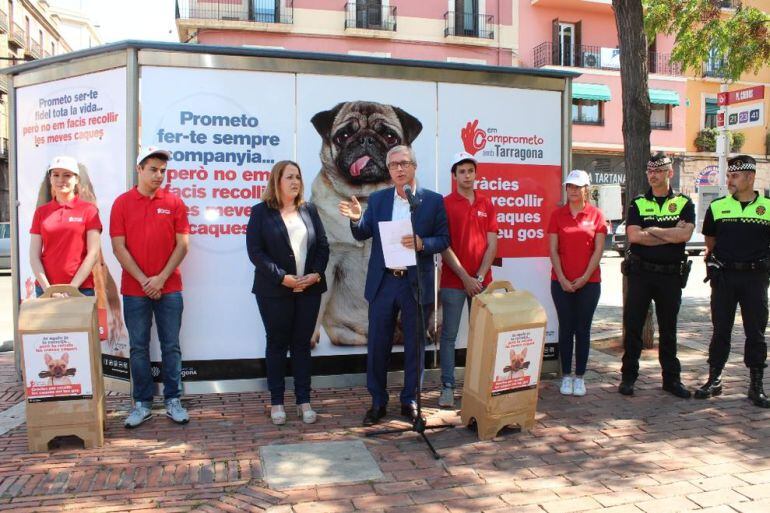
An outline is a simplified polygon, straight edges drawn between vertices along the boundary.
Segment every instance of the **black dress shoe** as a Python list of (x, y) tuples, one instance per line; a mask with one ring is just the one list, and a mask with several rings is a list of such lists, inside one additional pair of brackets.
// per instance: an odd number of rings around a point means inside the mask
[(691, 393), (681, 382), (677, 381), (678, 382), (673, 382), (663, 383), (662, 389), (680, 398), (687, 399), (691, 397)]
[(378, 423), (382, 418), (386, 416), (386, 409), (385, 405), (380, 407), (373, 407), (367, 410), (367, 411), (362, 422), (363, 426), (371, 426)]
[(416, 419), (418, 415), (418, 411), (416, 403), (403, 404), (402, 402), (400, 412), (402, 416), (406, 417), (407, 419), (412, 420)]
[(622, 380), (618, 388), (618, 392), (623, 395), (630, 396), (634, 395), (634, 382), (627, 380)]

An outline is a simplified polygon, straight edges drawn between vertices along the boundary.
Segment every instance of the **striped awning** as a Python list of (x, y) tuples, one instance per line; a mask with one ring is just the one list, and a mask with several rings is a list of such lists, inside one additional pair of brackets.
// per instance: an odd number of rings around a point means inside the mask
[(664, 89), (654, 89), (650, 88), (649, 91), (649, 99), (652, 104), (667, 105), (677, 106), (680, 105), (680, 101), (678, 93), (676, 91)]
[(578, 99), (598, 101), (611, 101), (611, 93), (609, 88), (607, 85), (601, 84), (581, 83), (573, 82), (572, 87), (572, 95), (573, 99)]

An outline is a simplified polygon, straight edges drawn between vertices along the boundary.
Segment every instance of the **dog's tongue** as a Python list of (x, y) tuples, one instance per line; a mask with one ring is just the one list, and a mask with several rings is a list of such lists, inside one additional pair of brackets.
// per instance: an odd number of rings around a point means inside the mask
[(351, 176), (360, 176), (362, 170), (366, 165), (369, 162), (370, 158), (368, 155), (365, 155), (356, 160), (350, 167), (349, 170)]

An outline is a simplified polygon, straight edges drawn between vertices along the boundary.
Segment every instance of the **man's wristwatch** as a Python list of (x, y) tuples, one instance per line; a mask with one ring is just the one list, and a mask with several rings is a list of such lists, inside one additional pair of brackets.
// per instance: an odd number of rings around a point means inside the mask
[(483, 283), (484, 279), (484, 276), (480, 274), (476, 276), (476, 279), (479, 283)]

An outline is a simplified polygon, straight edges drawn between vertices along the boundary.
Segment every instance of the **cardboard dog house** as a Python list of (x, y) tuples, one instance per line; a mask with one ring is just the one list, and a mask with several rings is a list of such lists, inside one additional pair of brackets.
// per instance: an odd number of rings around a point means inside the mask
[(524, 431), (534, 426), (545, 341), (546, 311), (530, 292), (515, 290), (509, 281), (495, 281), (489, 285), (486, 291), (476, 296), (472, 302), (461, 416), (462, 423), (467, 426), (475, 420), (480, 440), (492, 439), (504, 426), (517, 425)]
[[(48, 288), (41, 298), (27, 300), (20, 307), (18, 324), (21, 341), (21, 364), (25, 390), (27, 427), (29, 448), (32, 452), (47, 451), (49, 442), (59, 436), (77, 436), (83, 441), (85, 448), (101, 447), (104, 441), (105, 403), (96, 303), (96, 298), (83, 296), (75, 287), (56, 285)], [(54, 293), (67, 292), (71, 297), (51, 297)]]

